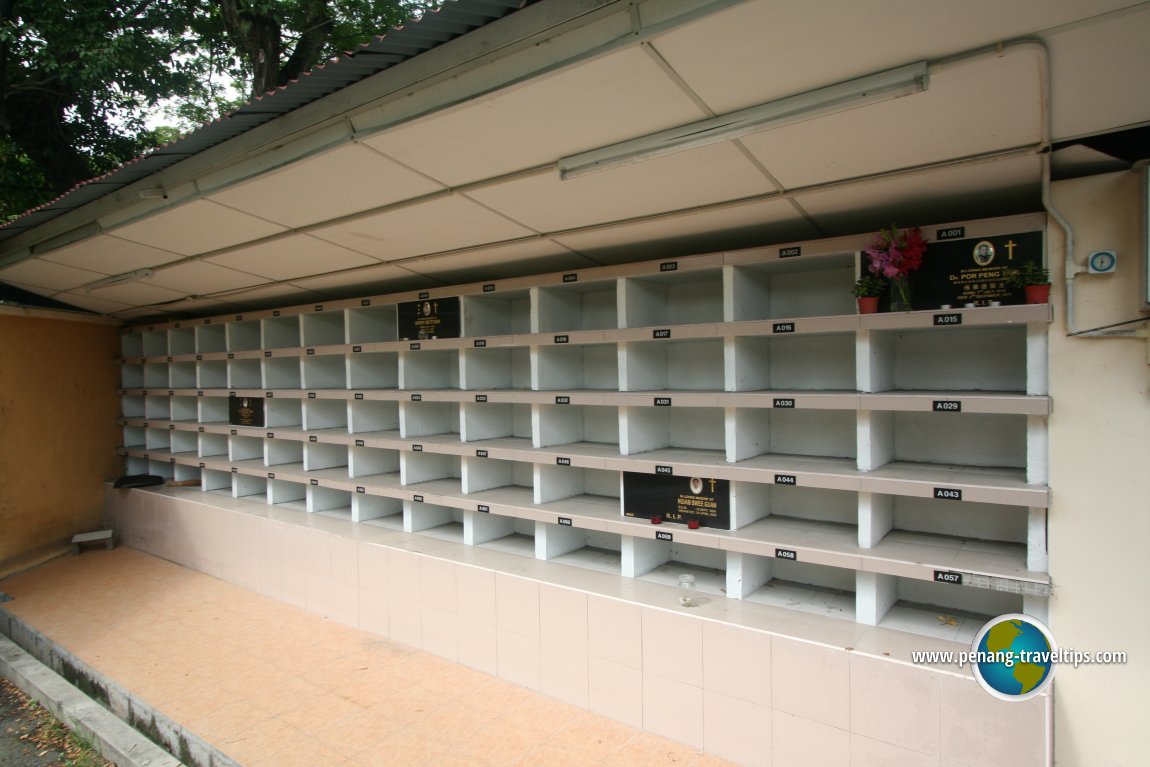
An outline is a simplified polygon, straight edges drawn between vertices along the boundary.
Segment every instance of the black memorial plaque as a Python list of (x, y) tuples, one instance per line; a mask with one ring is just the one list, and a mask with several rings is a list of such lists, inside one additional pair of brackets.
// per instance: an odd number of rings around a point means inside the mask
[[(1025, 304), (1024, 289), (1008, 284), (1008, 274), (1029, 262), (1043, 265), (1044, 241), (1043, 232), (1024, 232), (1012, 234), (929, 242), (920, 269), (909, 276), (912, 308), (916, 310), (940, 309), (944, 304), (960, 310), (967, 304), (986, 306), (995, 300), (1003, 305)], [(887, 311), (889, 303), (889, 292), (880, 298), (880, 310)], [(862, 269), (867, 273), (867, 259), (862, 255)]]
[(458, 338), (461, 334), (461, 319), (460, 300), (457, 296), (405, 302), (398, 304), (398, 332), (400, 340), (415, 340), (441, 338)]
[(623, 497), (624, 516), (648, 519), (656, 515), (669, 522), (687, 523), (694, 519), (703, 527), (730, 529), (729, 481), (700, 477), (672, 476), (624, 472)]
[(235, 396), (229, 396), (229, 424), (237, 426), (264, 427), (265, 423), (265, 408), (264, 399)]

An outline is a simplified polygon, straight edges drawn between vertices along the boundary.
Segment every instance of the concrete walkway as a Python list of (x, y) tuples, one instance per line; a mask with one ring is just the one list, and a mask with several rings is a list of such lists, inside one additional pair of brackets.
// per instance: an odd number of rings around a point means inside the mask
[(113, 689), (112, 709), (151, 710), (161, 714), (150, 723), (169, 742), (203, 742), (210, 753), (197, 746), (179, 754), (186, 763), (329, 767), (437, 766), (495, 767), (499, 765), (562, 767), (650, 766), (723, 767), (727, 762), (389, 640), (333, 622), (134, 550), (123, 548), (61, 558), (33, 570), (0, 580), (0, 589), (16, 598), (3, 606), (25, 630), (40, 633)]

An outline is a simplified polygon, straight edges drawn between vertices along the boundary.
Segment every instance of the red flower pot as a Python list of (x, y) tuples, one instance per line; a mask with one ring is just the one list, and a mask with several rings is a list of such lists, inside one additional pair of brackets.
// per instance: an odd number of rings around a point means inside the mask
[(875, 296), (868, 297), (857, 297), (858, 307), (859, 314), (865, 314), (876, 313), (878, 310), (879, 297)]
[(1050, 294), (1051, 284), (1044, 284), (1042, 285), (1025, 285), (1024, 290), (1027, 304), (1037, 304), (1048, 303)]

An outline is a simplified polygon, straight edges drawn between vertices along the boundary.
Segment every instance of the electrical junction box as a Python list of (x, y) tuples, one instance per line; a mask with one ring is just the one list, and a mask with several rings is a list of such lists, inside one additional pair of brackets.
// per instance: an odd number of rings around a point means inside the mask
[(1088, 272), (1092, 274), (1111, 274), (1116, 271), (1117, 259), (1115, 252), (1107, 250), (1091, 252), (1088, 258)]

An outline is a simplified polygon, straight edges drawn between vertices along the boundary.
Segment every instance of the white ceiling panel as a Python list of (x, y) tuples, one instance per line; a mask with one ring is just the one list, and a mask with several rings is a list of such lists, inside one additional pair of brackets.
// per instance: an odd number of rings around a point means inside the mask
[(209, 199), (268, 220), (294, 228), (366, 210), (438, 191), (443, 187), (364, 146), (352, 144), (261, 175), (253, 180), (210, 195)]
[(797, 201), (812, 217), (836, 233), (868, 231), (895, 223), (900, 226), (924, 222), (939, 222), (1004, 215), (1032, 210), (1040, 188), (1041, 168), (1038, 157), (1022, 157), (1003, 161), (975, 164), (886, 179), (879, 183), (856, 184), (797, 196)]
[[(407, 284), (420, 280), (419, 276), (401, 267), (378, 263), (375, 265), (327, 275), (293, 280), (293, 284), (306, 289), (345, 295), (363, 295), (378, 292), (377, 287), (393, 283), (398, 284), (402, 283)], [(410, 288), (404, 287), (394, 287), (395, 292)]]
[(1055, 139), (1084, 135), (1111, 129), (1115, 126), (1132, 125), (1150, 121), (1150, 89), (1147, 85), (1147, 75), (1150, 71), (1150, 5), (1143, 4), (1135, 11), (1109, 18), (1092, 25), (1066, 29), (1050, 36), (1052, 79), (1052, 132)]
[(224, 311), (231, 311), (232, 307), (246, 311), (262, 308), (296, 306), (326, 301), (331, 299), (330, 295), (323, 293), (301, 289), (291, 284), (281, 284), (241, 291), (232, 295), (220, 297)]
[(147, 282), (182, 292), (187, 295), (199, 295), (267, 283), (268, 279), (203, 261), (192, 261), (159, 270)]
[(4, 268), (0, 270), (0, 281), (20, 284), (40, 290), (62, 291), (78, 287), (108, 276), (112, 273), (102, 273), (32, 258)]
[(788, 201), (777, 199), (747, 203), (620, 226), (593, 230), (588, 232), (556, 238), (560, 242), (603, 263), (619, 263), (638, 260), (680, 256), (731, 248), (747, 247), (768, 242), (787, 242), (818, 237), (819, 233)]
[(473, 191), (469, 196), (541, 232), (552, 232), (769, 193), (775, 189), (751, 161), (728, 142), (652, 159), (563, 181), (557, 172), (535, 176)]
[(449, 283), (480, 282), (534, 274), (591, 267), (598, 263), (547, 240), (537, 240), (530, 242), (472, 250), (463, 253), (449, 254), (406, 262), (405, 266), (414, 272)]
[(804, 0), (755, 0), (709, 16), (655, 39), (654, 46), (715, 113), (721, 114), (923, 59), (933, 59), (1019, 36), (1128, 5), (1122, 0), (982, 0), (954, 3), (941, 0), (891, 0), (878, 9), (872, 3), (836, 3), (825, 8)]
[[(82, 291), (60, 293), (52, 297), (56, 300), (87, 310), (103, 314), (115, 314), (131, 309), (131, 305), (87, 294)], [(155, 314), (155, 310), (150, 308), (149, 313)]]
[(1042, 137), (1042, 94), (1039, 76), (1041, 60), (1035, 47), (1014, 48), (1001, 55), (990, 55), (957, 61), (931, 74), (929, 88), (919, 93), (747, 136), (742, 142), (781, 184), (790, 189), (811, 185), (1039, 143)]
[(207, 262), (275, 280), (288, 280), (379, 263), (375, 259), (305, 234), (299, 234), (208, 258)]
[(272, 235), (284, 231), (284, 227), (236, 211), (208, 200), (196, 200), (117, 229), (112, 233), (119, 237), (184, 255), (196, 255)]
[(460, 196), (444, 196), (417, 205), (407, 206), (353, 221), (311, 231), (313, 236), (389, 261), (527, 236), (535, 233)]
[(389, 130), (365, 141), (390, 156), (452, 186), (553, 162), (566, 156), (707, 117), (642, 49), (632, 47), (470, 102), (466, 105)]
[(185, 298), (188, 293), (163, 287), (153, 284), (148, 280), (135, 280), (92, 290), (90, 295), (94, 297), (135, 306), (154, 304), (163, 304)]
[(81, 242), (39, 255), (44, 260), (75, 267), (92, 269), (114, 275), (160, 265), (179, 259), (180, 255), (108, 235), (100, 235)]

